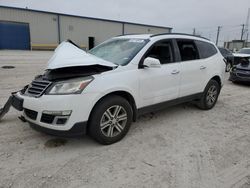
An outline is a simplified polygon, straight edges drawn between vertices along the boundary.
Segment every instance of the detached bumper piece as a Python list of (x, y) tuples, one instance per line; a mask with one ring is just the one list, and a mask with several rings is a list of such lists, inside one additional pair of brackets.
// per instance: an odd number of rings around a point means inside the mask
[(11, 106), (12, 106), (19, 111), (22, 111), (23, 109), (23, 99), (19, 97), (14, 93), (9, 97), (9, 98), (7, 102), (6, 103), (3, 108), (0, 109), (0, 121), (3, 118), (6, 113), (8, 113), (9, 110)]
[(21, 111), (23, 110), (23, 99), (14, 94), (12, 96), (12, 105), (16, 110)]

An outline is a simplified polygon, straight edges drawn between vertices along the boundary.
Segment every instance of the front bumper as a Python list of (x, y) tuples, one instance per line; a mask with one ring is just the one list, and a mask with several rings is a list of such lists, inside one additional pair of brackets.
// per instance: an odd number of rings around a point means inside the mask
[(37, 131), (45, 133), (50, 135), (66, 137), (71, 137), (85, 135), (87, 131), (87, 122), (81, 122), (74, 124), (72, 128), (69, 130), (65, 131), (55, 130), (43, 127), (39, 125), (35, 124), (31, 122), (27, 122), (30, 124), (30, 127)]
[[(96, 95), (93, 93), (89, 94), (69, 95), (44, 95), (38, 98), (27, 96), (22, 94), (19, 92), (12, 97), (14, 97), (13, 101), (16, 101), (17, 104), (20, 104), (20, 100), (23, 105), (15, 105), (13, 102), (12, 104), (16, 109), (21, 110), (23, 109), (23, 115), (26, 121), (30, 123), (31, 127), (35, 129), (49, 134), (62, 136), (73, 135), (80, 135), (86, 133), (87, 122), (92, 109), (93, 108)], [(67, 120), (60, 124), (55, 121), (44, 121), (44, 117), (45, 111), (55, 112), (71, 111), (70, 115), (67, 116)]]
[(241, 82), (250, 82), (250, 74), (248, 75), (242, 76), (238, 76), (240, 75), (235, 72), (230, 72), (230, 75), (229, 80), (231, 81), (238, 82), (236, 81)]

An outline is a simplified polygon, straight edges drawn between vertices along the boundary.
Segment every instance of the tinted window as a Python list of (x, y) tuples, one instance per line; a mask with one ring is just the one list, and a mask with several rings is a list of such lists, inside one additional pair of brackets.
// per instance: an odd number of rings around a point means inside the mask
[(162, 41), (164, 42), (159, 42), (153, 45), (153, 46), (147, 54), (146, 57), (152, 57), (158, 59), (162, 63), (160, 64), (165, 64), (170, 63), (174, 61), (173, 59), (173, 55), (172, 51), (171, 42), (169, 41)]
[(250, 49), (244, 48), (240, 50), (239, 53), (246, 54), (250, 54)]
[(196, 41), (197, 46), (199, 50), (200, 56), (200, 58), (207, 58), (212, 56), (216, 54), (217, 52), (216, 47), (215, 49), (214, 45), (211, 44), (206, 42), (200, 41)]
[(232, 55), (232, 53), (228, 50), (224, 48), (219, 48), (219, 50), (224, 57)]
[(182, 62), (183, 61), (187, 61), (192, 60), (199, 59), (199, 55), (195, 44), (194, 41), (190, 40), (178, 40), (177, 42), (179, 49), (181, 57)]

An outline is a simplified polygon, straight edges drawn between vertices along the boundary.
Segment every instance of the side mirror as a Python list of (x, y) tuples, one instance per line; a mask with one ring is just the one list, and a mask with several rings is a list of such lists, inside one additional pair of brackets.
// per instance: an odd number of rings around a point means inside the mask
[(161, 64), (159, 60), (155, 58), (149, 57), (148, 57), (144, 60), (143, 65), (143, 67), (150, 68), (160, 68), (161, 66)]

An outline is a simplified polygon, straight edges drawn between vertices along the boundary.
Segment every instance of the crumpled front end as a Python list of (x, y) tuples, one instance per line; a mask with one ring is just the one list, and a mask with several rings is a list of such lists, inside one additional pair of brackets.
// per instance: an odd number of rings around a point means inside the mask
[(36, 129), (52, 134), (60, 135), (64, 136), (68, 134), (75, 135), (85, 133), (88, 119), (94, 104), (93, 103), (98, 94), (92, 93), (82, 92), (87, 85), (79, 85), (83, 88), (79, 92), (65, 93), (49, 93), (58, 83), (67, 82), (74, 80), (86, 80), (91, 77), (90, 82), (94, 79), (93, 75), (100, 74), (103, 72), (110, 71), (118, 67), (116, 65), (96, 57), (85, 52), (69, 42), (64, 42), (59, 45), (51, 59), (49, 60), (48, 65), (44, 74), (36, 76), (32, 82), (22, 90), (14, 93), (10, 96), (8, 101), (0, 111), (0, 120), (9, 110), (11, 106), (22, 112), (23, 110), (23, 116), (22, 120), (27, 121)]

